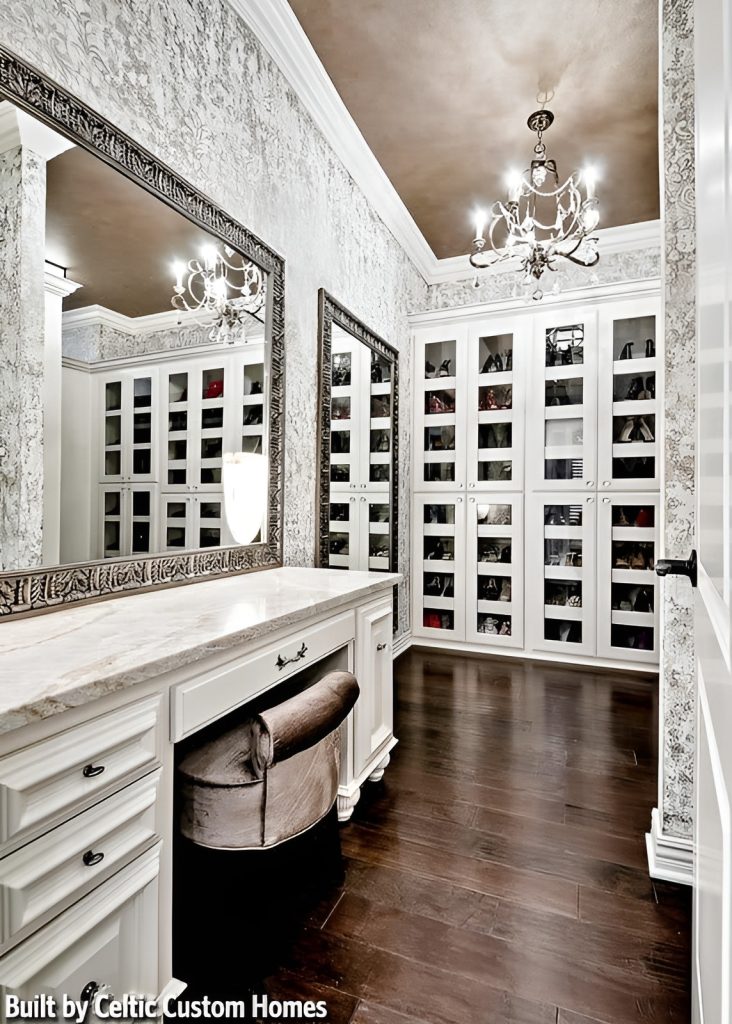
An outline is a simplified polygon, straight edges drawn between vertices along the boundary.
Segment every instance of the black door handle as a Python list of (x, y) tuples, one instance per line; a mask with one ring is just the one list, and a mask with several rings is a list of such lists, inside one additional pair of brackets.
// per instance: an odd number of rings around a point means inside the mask
[(656, 562), (655, 570), (658, 576), (675, 575), (683, 575), (688, 577), (691, 583), (692, 587), (697, 587), (697, 555), (696, 550), (692, 550), (690, 557), (685, 560), (676, 559), (664, 560), (660, 560)]

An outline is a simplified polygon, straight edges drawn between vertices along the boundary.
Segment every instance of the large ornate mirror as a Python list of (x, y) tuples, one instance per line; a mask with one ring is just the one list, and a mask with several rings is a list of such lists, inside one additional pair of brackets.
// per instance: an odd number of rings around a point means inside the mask
[(283, 265), (279, 257), (134, 143), (26, 66), (2, 54), (0, 80), (0, 199), (3, 209), (0, 256), (4, 286), (0, 308), (0, 615), (42, 610), (64, 601), (110, 595), (136, 587), (158, 585), (281, 563), (282, 464)]
[(340, 569), (397, 572), (398, 353), (322, 289), (319, 294), (319, 502), (317, 555), (319, 566)]

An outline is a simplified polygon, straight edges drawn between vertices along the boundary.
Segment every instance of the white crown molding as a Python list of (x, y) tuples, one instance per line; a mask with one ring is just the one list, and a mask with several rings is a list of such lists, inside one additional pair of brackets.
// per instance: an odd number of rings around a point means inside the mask
[(67, 150), (74, 147), (74, 143), (59, 134), (35, 118), (16, 107), (8, 101), (0, 101), (0, 153), (22, 146), (41, 156), (47, 161)]
[(72, 294), (82, 286), (82, 285), (64, 276), (56, 266), (46, 263), (44, 274), (44, 289), (47, 294), (63, 298)]
[(286, 0), (228, 0), (229, 4), (247, 23), (276, 62), (318, 127), (385, 224), (425, 279), (429, 280), (437, 262), (436, 257), (352, 118), (291, 8)]
[(105, 326), (129, 335), (145, 335), (172, 328), (210, 323), (210, 312), (180, 312), (174, 309), (138, 317), (130, 317), (100, 305), (96, 304), (62, 313), (63, 330), (86, 326)]
[[(464, 280), (476, 274), (465, 255), (438, 260), (352, 118), (287, 0), (228, 0), (231, 7), (243, 18), (275, 61), (321, 132), (428, 285)], [(603, 229), (598, 231), (601, 255), (660, 245), (660, 221)], [(499, 272), (510, 272), (512, 268), (505, 264)]]
[(650, 877), (657, 879), (682, 884), (693, 885), (694, 877), (694, 846), (693, 841), (663, 834), (658, 807), (652, 810), (651, 831), (645, 834)]

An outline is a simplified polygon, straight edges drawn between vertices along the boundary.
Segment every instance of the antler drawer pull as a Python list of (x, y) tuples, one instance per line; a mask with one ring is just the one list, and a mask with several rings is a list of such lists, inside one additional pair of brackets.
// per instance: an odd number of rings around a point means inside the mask
[(82, 860), (84, 865), (89, 867), (94, 866), (99, 863), (104, 859), (104, 853), (101, 852), (95, 853), (91, 850), (89, 850), (83, 854)]
[(102, 774), (105, 770), (105, 766), (101, 765), (95, 766), (91, 764), (88, 764), (83, 768), (82, 773), (85, 778), (92, 778)]
[(295, 663), (305, 658), (308, 649), (304, 641), (300, 649), (293, 657), (285, 658), (281, 655), (278, 655), (276, 663), (278, 670), (281, 670), (289, 664)]

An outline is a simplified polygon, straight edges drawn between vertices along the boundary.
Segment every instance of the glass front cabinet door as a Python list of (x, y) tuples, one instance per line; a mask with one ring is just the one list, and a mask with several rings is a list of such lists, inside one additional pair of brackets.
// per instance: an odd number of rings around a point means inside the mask
[(657, 663), (659, 654), (659, 580), (654, 571), (658, 553), (660, 501), (658, 495), (627, 492), (600, 496), (598, 502), (598, 526), (597, 555), (599, 588), (598, 599), (598, 656), (611, 659), (629, 660), (638, 663)]
[(500, 494), (494, 495), (470, 494), (467, 501), (466, 546), (466, 639), (473, 643), (486, 643), (519, 648), (523, 646), (523, 497)]
[(534, 490), (573, 490), (596, 487), (597, 373), (597, 315), (594, 309), (566, 309), (537, 317), (534, 322), (528, 431), (527, 462), (530, 488)]
[(417, 635), (435, 638), (465, 640), (465, 498), (463, 494), (416, 495), (415, 510), (413, 563), (415, 575), (413, 587), (413, 630)]
[(658, 300), (640, 299), (616, 303), (601, 309), (599, 319), (601, 363), (598, 376), (598, 487), (601, 492), (614, 489), (652, 491), (660, 487), (660, 460), (657, 436), (661, 418), (657, 414), (656, 388), (660, 349), (659, 327), (660, 311)]
[(100, 438), (99, 480), (102, 484), (114, 482), (151, 482), (157, 480), (157, 467), (155, 459), (157, 430), (157, 411), (155, 407), (157, 370), (151, 367), (150, 370), (123, 370), (102, 375), (99, 379), (97, 394), (99, 410), (97, 420), (101, 427)]
[(524, 410), (523, 365), (530, 336), (530, 325), (525, 319), (502, 321), (494, 319), (485, 324), (470, 325), (468, 333), (465, 398), (465, 412), (467, 427), (467, 487), (471, 489), (522, 491), (524, 479)]
[(596, 581), (595, 577), (596, 511), (596, 497), (580, 491), (534, 495), (531, 501), (527, 534), (527, 578), (535, 584), (527, 588), (527, 609), (531, 647), (536, 650), (559, 653), (565, 656), (595, 655)]
[(414, 452), (414, 491), (453, 491), (465, 488), (465, 362), (467, 351), (467, 328), (463, 325), (456, 327), (452, 325), (442, 333), (438, 327), (418, 332), (415, 341), (415, 360), (416, 398)]

